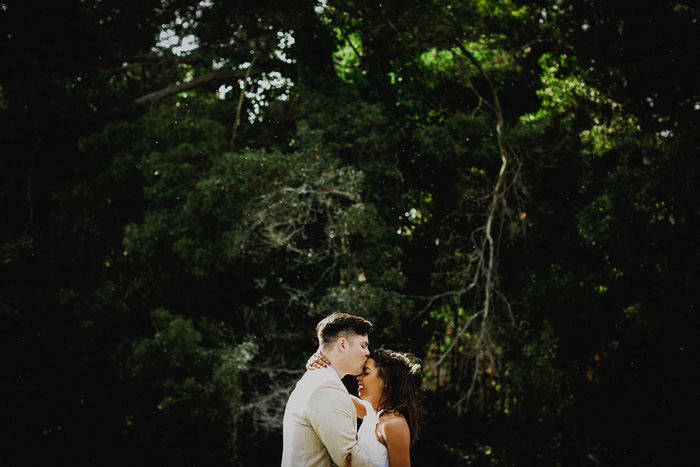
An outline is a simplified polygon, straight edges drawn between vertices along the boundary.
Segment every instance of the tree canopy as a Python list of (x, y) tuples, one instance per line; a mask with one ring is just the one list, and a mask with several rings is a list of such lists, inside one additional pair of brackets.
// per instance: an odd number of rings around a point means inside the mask
[(286, 399), (316, 346), (313, 329), (319, 320), (335, 310), (361, 315), (376, 324), (370, 345), (413, 352), (424, 361), (419, 388), (426, 415), (422, 438), (411, 451), (415, 465), (681, 465), (691, 460), (688, 426), (697, 392), (691, 383), (700, 299), (699, 79), (697, 66), (700, 9), (691, 2), (352, 0), (261, 0), (254, 2), (206, 0), (72, 0), (53, 2), (5, 0), (0, 3), (0, 201), (4, 218), (1, 241), (3, 277), (0, 293), (3, 455), (18, 465), (42, 465), (65, 457), (79, 464), (275, 465), (281, 457), (281, 421)]

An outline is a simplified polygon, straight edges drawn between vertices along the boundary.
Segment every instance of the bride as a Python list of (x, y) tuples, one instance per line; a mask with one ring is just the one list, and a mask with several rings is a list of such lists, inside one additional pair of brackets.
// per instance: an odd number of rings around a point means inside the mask
[[(421, 411), (416, 390), (411, 377), (420, 371), (420, 361), (411, 355), (382, 349), (372, 351), (363, 369), (363, 373), (357, 376), (360, 397), (351, 396), (356, 407), (358, 417), (363, 420), (357, 434), (359, 446), (371, 457), (377, 467), (399, 467), (410, 466), (410, 447), (417, 440), (420, 433)], [(326, 365), (324, 357), (317, 352), (307, 363), (307, 368), (311, 369)]]

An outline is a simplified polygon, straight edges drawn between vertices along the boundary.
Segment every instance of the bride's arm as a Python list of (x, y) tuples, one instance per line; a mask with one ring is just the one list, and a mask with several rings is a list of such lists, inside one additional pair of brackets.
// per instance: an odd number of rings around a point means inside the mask
[(358, 397), (353, 395), (350, 395), (352, 401), (355, 406), (357, 414), (357, 417), (363, 419), (366, 415), (366, 408)]
[(381, 426), (380, 432), (378, 436), (379, 441), (384, 443), (387, 447), (388, 455), (388, 463), (389, 467), (410, 467), (410, 430), (406, 421), (403, 417), (397, 417), (386, 421)]

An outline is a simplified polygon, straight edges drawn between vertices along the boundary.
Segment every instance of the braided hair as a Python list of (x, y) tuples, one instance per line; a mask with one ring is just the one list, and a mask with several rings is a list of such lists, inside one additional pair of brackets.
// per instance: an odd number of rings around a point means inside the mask
[(412, 376), (420, 375), (421, 361), (411, 354), (392, 351), (382, 348), (372, 351), (369, 357), (373, 359), (379, 376), (385, 384), (378, 407), (388, 413), (398, 413), (406, 419), (411, 433), (411, 446), (419, 439), (422, 415), (422, 411)]

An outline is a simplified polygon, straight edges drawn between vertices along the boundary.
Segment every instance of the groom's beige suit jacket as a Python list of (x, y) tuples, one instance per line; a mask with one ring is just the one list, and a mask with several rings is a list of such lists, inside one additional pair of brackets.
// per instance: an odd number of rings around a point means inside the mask
[(370, 467), (374, 465), (368, 455), (358, 447), (356, 437), (357, 417), (356, 410), (340, 377), (335, 369), (329, 367), (321, 370), (307, 371), (299, 381), (290, 396), (285, 411), (283, 425), (283, 442), (282, 467), (328, 467), (334, 464), (343, 467), (348, 453), (352, 453), (352, 467)]

